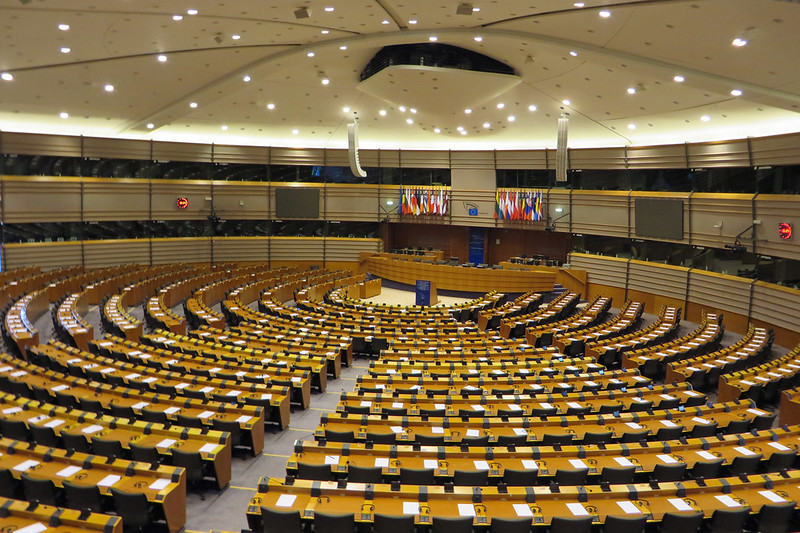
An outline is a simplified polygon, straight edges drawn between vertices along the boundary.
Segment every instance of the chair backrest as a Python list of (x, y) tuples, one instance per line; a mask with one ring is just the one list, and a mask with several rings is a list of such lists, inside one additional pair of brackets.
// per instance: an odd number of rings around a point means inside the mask
[(214, 418), (212, 421), (213, 428), (218, 431), (226, 431), (230, 433), (231, 437), (231, 446), (235, 447), (240, 445), (242, 432), (239, 423), (235, 420), (223, 420)]
[(563, 434), (544, 434), (542, 439), (543, 445), (547, 446), (558, 445), (568, 445), (572, 442), (574, 435), (572, 434), (567, 433)]
[(50, 447), (60, 447), (61, 442), (59, 438), (55, 433), (54, 428), (32, 424), (30, 427), (31, 437), (37, 444)]
[(185, 452), (174, 448), (171, 449), (173, 466), (185, 468), (187, 484), (195, 484), (203, 479), (203, 464), (201, 455), (197, 452)]
[(202, 419), (196, 417), (183, 415), (179, 413), (176, 416), (176, 421), (177, 425), (184, 427), (203, 429), (204, 425)]
[(551, 522), (550, 533), (589, 533), (592, 521), (592, 516), (576, 516), (572, 517), (562, 516), (554, 516)]
[(636, 466), (622, 466), (620, 467), (604, 467), (601, 472), (601, 481), (606, 481), (613, 484), (628, 484), (633, 482)]
[(352, 482), (375, 483), (381, 483), (383, 480), (381, 467), (369, 467), (353, 465), (348, 465), (348, 481)]
[(400, 483), (405, 484), (431, 485), (435, 484), (435, 477), (433, 469), (423, 469), (401, 468), (400, 471)]
[(103, 408), (102, 403), (98, 400), (79, 397), (78, 401), (80, 410), (83, 410), (93, 412), (99, 414), (103, 412)]
[(503, 475), (503, 482), (508, 485), (519, 486), (529, 486), (536, 485), (538, 477), (538, 470), (507, 469), (505, 469)]
[(92, 447), (93, 453), (111, 458), (124, 458), (125, 454), (120, 441), (114, 440), (110, 440), (97, 437), (92, 437)]
[(664, 514), (661, 523), (661, 533), (689, 533), (698, 531), (703, 521), (703, 513), (699, 511), (695, 512), (671, 513), (669, 512)]
[(62, 481), (68, 507), (75, 509), (97, 513), (103, 512), (103, 498), (97, 486), (95, 485), (78, 485), (67, 480)]
[(763, 456), (760, 453), (755, 455), (745, 456), (739, 455), (734, 458), (728, 466), (728, 472), (732, 475), (741, 475), (745, 474), (748, 475), (756, 472), (759, 468)]
[(605, 533), (643, 533), (647, 524), (647, 517), (643, 514), (638, 515), (634, 515), (618, 516), (608, 515), (605, 520), (604, 524), (604, 528)]
[(584, 444), (606, 444), (611, 442), (613, 438), (613, 433), (609, 431), (605, 432), (585, 432), (583, 440)]
[(152, 515), (145, 492), (133, 493), (123, 491), (114, 487), (110, 488), (113, 498), (115, 511), (122, 519), (126, 529), (140, 529), (149, 526), (152, 522)]
[(0, 419), (0, 434), (7, 438), (27, 442), (29, 438), (29, 434), (27, 426), (25, 422), (21, 420)]
[(434, 516), (433, 519), (431, 531), (433, 533), (472, 533), (473, 519), (472, 517), (440, 517)]
[(659, 464), (654, 465), (653, 474), (653, 480), (660, 482), (672, 482), (682, 480), (686, 472), (687, 466), (685, 463), (668, 464)]
[(395, 516), (376, 513), (373, 518), (374, 529), (374, 533), (415, 533), (414, 515)]
[(314, 513), (314, 529), (315, 533), (352, 533), (355, 523), (354, 516), (352, 513), (346, 514), (336, 514), (319, 511)]
[(761, 533), (785, 533), (789, 528), (796, 504), (793, 500), (785, 503), (772, 503), (763, 505), (758, 514), (758, 531)]
[(262, 506), (261, 511), (262, 527), (263, 533), (299, 533), (302, 529), (302, 524), (299, 511), (295, 510), (284, 510), (271, 508)]
[(532, 526), (532, 522), (530, 518), (510, 518), (494, 517), (491, 519), (490, 530), (491, 533), (529, 533)]
[(397, 441), (394, 433), (378, 433), (368, 432), (366, 436), (366, 440), (372, 442), (376, 444), (393, 444)]
[(484, 486), (488, 484), (488, 470), (460, 470), (456, 469), (454, 473), (454, 485), (469, 486)]
[(9, 469), (5, 468), (0, 469), (0, 496), (5, 498), (20, 499), (21, 497), (21, 484), (13, 475)]
[(767, 472), (778, 472), (784, 469), (792, 469), (797, 458), (797, 450), (791, 450), (783, 452), (773, 452), (767, 461), (766, 468)]
[(697, 478), (711, 478), (718, 477), (722, 467), (724, 460), (721, 458), (713, 461), (698, 461), (692, 468), (692, 477)]
[(325, 439), (334, 442), (355, 442), (354, 433), (351, 431), (339, 431), (329, 430), (325, 429)]
[(718, 509), (713, 512), (709, 525), (709, 529), (710, 533), (741, 533), (744, 529), (745, 522), (749, 514), (748, 509), (744, 506), (737, 508), (732, 508)]
[(299, 462), (297, 468), (297, 478), (304, 479), (326, 481), (332, 480), (332, 475), (331, 466), (327, 464), (319, 464)]
[(588, 472), (588, 468), (584, 469), (562, 469), (558, 468), (556, 472), (555, 477), (555, 481), (560, 485), (581, 485), (586, 483)]
[(21, 475), (21, 479), (25, 494), (25, 499), (30, 502), (34, 502), (46, 505), (56, 506), (63, 505), (57, 489), (52, 479), (31, 477), (26, 471)]
[(73, 434), (62, 431), (61, 436), (65, 449), (76, 452), (87, 453), (91, 453), (91, 448), (86, 438), (81, 434)]
[(171, 423), (167, 415), (164, 411), (159, 411), (147, 409), (146, 408), (141, 410), (141, 419), (148, 422), (159, 423), (169, 426)]
[(140, 445), (134, 442), (130, 442), (129, 445), (131, 460), (136, 461), (157, 464), (161, 462), (161, 458), (157, 449), (152, 446), (146, 446)]

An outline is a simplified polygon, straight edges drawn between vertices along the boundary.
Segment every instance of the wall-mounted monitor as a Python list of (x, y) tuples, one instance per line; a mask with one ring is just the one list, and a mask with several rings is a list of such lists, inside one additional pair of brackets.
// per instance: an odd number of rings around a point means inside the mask
[(320, 193), (318, 188), (305, 188), (285, 187), (283, 188), (276, 188), (276, 219), (304, 218), (319, 218)]
[(635, 235), (639, 237), (650, 237), (677, 240), (683, 239), (683, 225), (684, 217), (683, 212), (684, 204), (682, 199), (644, 198), (635, 198)]

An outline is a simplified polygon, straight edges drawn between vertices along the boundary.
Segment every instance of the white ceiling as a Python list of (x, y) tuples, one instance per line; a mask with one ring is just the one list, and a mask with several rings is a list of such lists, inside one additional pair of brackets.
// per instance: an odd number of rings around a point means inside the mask
[[(0, 72), (11, 74), (14, 80), (0, 82), (0, 130), (216, 143), (337, 148), (347, 146), (346, 125), (357, 111), (363, 148), (472, 149), (555, 147), (558, 114), (570, 113), (569, 145), (573, 147), (656, 144), (738, 138), (800, 131), (800, 4), (775, 0), (702, 0), (588, 1), (582, 9), (569, 0), (474, 0), (472, 16), (456, 15), (459, 0), (242, 0), (228, 1), (192, 0), (0, 0)], [(382, 45), (428, 41), (432, 35), (440, 42), (472, 49), (511, 65), (521, 76), (513, 84), (481, 74), (445, 73), (434, 83), (429, 72), (386, 72), (361, 86), (358, 74)], [(311, 17), (296, 20), (294, 10), (307, 5)], [(731, 46), (736, 37), (749, 41), (745, 47)], [(470, 115), (460, 107), (477, 101)], [(331, 80), (328, 86), (320, 84), (322, 73)], [(686, 78), (682, 84), (672, 80), (678, 73)], [(604, 8), (612, 13), (607, 19), (598, 15)], [(431, 89), (440, 80), (443, 91)]]

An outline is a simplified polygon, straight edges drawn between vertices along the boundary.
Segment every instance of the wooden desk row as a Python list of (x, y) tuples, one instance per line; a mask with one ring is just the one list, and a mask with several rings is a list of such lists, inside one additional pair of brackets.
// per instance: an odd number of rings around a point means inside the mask
[(607, 365), (617, 364), (621, 362), (622, 354), (640, 348), (661, 345), (675, 336), (680, 325), (681, 308), (664, 306), (656, 321), (648, 326), (625, 334), (598, 341), (591, 341), (585, 344), (585, 354)]
[[(672, 409), (656, 413), (618, 412), (607, 415), (599, 415), (512, 417), (474, 417), (468, 418), (356, 415), (341, 413), (324, 414), (315, 433), (315, 439), (328, 439), (334, 434), (352, 435), (356, 442), (363, 442), (380, 438), (382, 442), (413, 442), (420, 436), (427, 438), (441, 438), (443, 442), (457, 444), (464, 438), (489, 436), (489, 445), (501, 445), (508, 440), (521, 445), (545, 442), (548, 435), (554, 437), (561, 436), (568, 440), (582, 441), (588, 432), (610, 431), (614, 439), (624, 438), (625, 433), (637, 434), (637, 440), (646, 439), (648, 435), (654, 435), (663, 427), (683, 426), (685, 433), (695, 435), (706, 431), (711, 434), (741, 425), (747, 428), (758, 417), (768, 417), (771, 423), (773, 417), (757, 409), (752, 401), (737, 401), (700, 407)], [(380, 436), (371, 439), (371, 434)]]
[(738, 398), (745, 394), (757, 401), (772, 403), (779, 399), (780, 390), (792, 388), (800, 383), (800, 344), (790, 352), (772, 361), (734, 373), (720, 375), (717, 391), (721, 401)]
[(555, 358), (549, 359), (533, 358), (509, 362), (503, 361), (444, 363), (438, 366), (430, 365), (426, 367), (402, 361), (372, 362), (368, 371), (369, 375), (377, 377), (384, 376), (399, 376), (404, 379), (411, 379), (420, 377), (435, 379), (463, 377), (468, 378), (480, 376), (485, 378), (492, 376), (499, 377), (510, 376), (525, 379), (538, 375), (542, 376), (573, 375), (605, 372), (605, 367), (585, 358)]
[[(145, 417), (157, 413), (162, 413), (167, 423), (180, 426), (178, 416), (189, 418), (208, 429), (217, 429), (217, 426), (236, 424), (254, 456), (262, 451), (264, 442), (264, 408), (259, 406), (238, 405), (187, 398), (180, 398), (88, 380), (49, 370), (32, 363), (26, 363), (5, 354), (0, 354), (0, 389), (39, 401), (64, 407), (85, 405), (89, 402), (99, 402), (102, 412), (113, 416), (115, 408), (130, 409), (131, 418), (150, 422), (162, 417), (152, 416), (152, 420)], [(48, 354), (35, 347), (32, 352), (45, 359), (49, 358)]]
[(584, 329), (592, 327), (605, 317), (611, 306), (612, 298), (597, 296), (592, 301), (587, 303), (577, 314), (558, 321), (532, 327), (525, 329), (525, 338), (527, 342), (535, 346), (552, 345), (554, 335), (566, 335)]
[(580, 301), (580, 293), (568, 292), (564, 292), (549, 303), (544, 309), (540, 309), (526, 315), (522, 315), (508, 319), (501, 320), (499, 332), (500, 336), (508, 338), (517, 338), (524, 337), (527, 328), (539, 326), (560, 320), (572, 313)]
[(324, 482), (299, 480), (288, 483), (282, 479), (262, 478), (258, 490), (247, 509), (248, 524), (252, 530), (261, 530), (261, 506), (284, 511), (296, 510), (305, 521), (312, 520), (315, 513), (353, 514), (357, 523), (372, 523), (375, 514), (412, 515), (416, 524), (429, 525), (440, 517), (472, 517), (474, 526), (490, 526), (494, 518), (528, 518), (532, 525), (548, 525), (555, 516), (584, 516), (603, 524), (608, 516), (645, 516), (649, 522), (659, 522), (666, 513), (702, 512), (707, 519), (717, 509), (745, 508), (751, 513), (758, 513), (764, 505), (791, 502), (794, 506), (800, 498), (800, 471), (790, 471), (786, 475), (774, 474), (669, 483), (612, 485), (606, 490), (598, 486), (570, 486), (552, 490), (548, 487), (457, 487)]
[(556, 336), (553, 340), (553, 345), (563, 353), (571, 354), (581, 353), (591, 345), (609, 339), (614, 339), (631, 331), (638, 325), (644, 310), (645, 306), (642, 302), (628, 301), (623, 306), (618, 314), (610, 320), (587, 329), (561, 336)]
[(171, 451), (173, 447), (185, 452), (199, 453), (202, 459), (212, 466), (219, 488), (227, 486), (231, 477), (231, 446), (228, 433), (191, 428), (165, 427), (161, 424), (136, 421), (132, 422), (71, 408), (58, 407), (50, 404), (6, 394), (0, 394), (0, 418), (5, 420), (23, 422), (28, 429), (33, 425), (52, 429), (57, 437), (69, 434), (84, 440), (87, 449), (91, 449), (91, 438), (100, 438), (119, 442), (124, 449), (129, 449), (131, 441), (141, 446), (154, 448), (168, 465), (171, 461)]
[(93, 513), (84, 517), (81, 511), (43, 505), (32, 505), (27, 502), (0, 497), (0, 526), (3, 530), (30, 533), (44, 531), (55, 533), (97, 532), (108, 533), (123, 533), (122, 521), (120, 517)]
[[(691, 471), (696, 464), (721, 461), (723, 467), (731, 465), (738, 457), (747, 458), (760, 456), (763, 463), (776, 471), (793, 467), (800, 444), (800, 425), (705, 438), (695, 438), (657, 442), (641, 442), (554, 446), (533, 446), (489, 447), (477, 445), (446, 446), (399, 444), (395, 445), (333, 442), (296, 441), (294, 452), (287, 462), (287, 475), (302, 477), (298, 470), (298, 463), (330, 466), (330, 480), (347, 478), (350, 466), (373, 468), (379, 467), (384, 480), (397, 479), (401, 468), (434, 470), (434, 474), (439, 482), (451, 481), (456, 470), (464, 472), (486, 471), (488, 483), (495, 485), (502, 481), (506, 470), (526, 471), (541, 483), (549, 484), (558, 470), (585, 469), (595, 482), (604, 468), (635, 467), (635, 478), (645, 482), (661, 466), (685, 465), (687, 471)], [(760, 472), (757, 465), (752, 472)]]
[[(535, 369), (567, 367), (577, 365), (585, 365), (589, 367), (599, 366), (587, 357), (555, 357), (554, 350), (543, 350), (537, 353), (554, 354), (543, 357), (532, 356), (516, 357), (512, 354), (507, 358), (492, 360), (486, 357), (480, 357), (473, 360), (463, 359), (449, 360), (417, 360), (417, 355), (426, 352), (438, 352), (437, 348), (420, 351), (397, 352), (386, 350), (380, 360), (370, 362), (369, 371), (402, 374), (427, 373), (436, 374), (468, 372), (473, 370), (487, 372), (498, 370), (514, 372), (524, 369), (530, 370)], [(538, 350), (532, 350), (535, 355)]]
[(530, 291), (521, 295), (510, 302), (479, 312), (477, 322), (478, 328), (482, 330), (493, 329), (498, 329), (500, 324), (501, 320), (529, 313), (539, 308), (543, 300), (543, 294)]
[(289, 387), (281, 386), (269, 387), (263, 384), (240, 384), (236, 382), (188, 375), (184, 372), (157, 370), (138, 364), (122, 362), (85, 352), (63, 345), (49, 349), (45, 345), (39, 349), (58, 364), (58, 368), (68, 368), (71, 375), (81, 376), (96, 381), (103, 381), (112, 385), (164, 394), (171, 397), (182, 396), (203, 400), (212, 400), (216, 402), (261, 406), (269, 409), (268, 420), (277, 423), (283, 430), (289, 423)]
[(0, 470), (7, 470), (18, 482), (24, 473), (33, 478), (51, 480), (56, 487), (62, 487), (65, 481), (84, 487), (96, 486), (103, 498), (111, 500), (111, 487), (130, 493), (143, 493), (151, 504), (161, 511), (166, 520), (170, 533), (176, 533), (182, 529), (186, 520), (186, 478), (184, 468), (160, 465), (154, 468), (149, 464), (118, 459), (108, 460), (104, 457), (77, 452), (71, 453), (65, 450), (36, 445), (0, 437)]

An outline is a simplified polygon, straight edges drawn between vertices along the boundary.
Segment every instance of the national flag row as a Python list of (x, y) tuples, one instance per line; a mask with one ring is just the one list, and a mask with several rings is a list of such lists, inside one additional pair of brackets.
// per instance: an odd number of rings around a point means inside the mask
[(401, 191), (400, 213), (403, 215), (446, 215), (449, 209), (450, 197), (450, 189), (440, 188), (410, 187), (403, 187)]
[(494, 218), (504, 220), (513, 220), (536, 221), (543, 220), (544, 203), (542, 190), (524, 189), (497, 189), (496, 194), (495, 213)]

